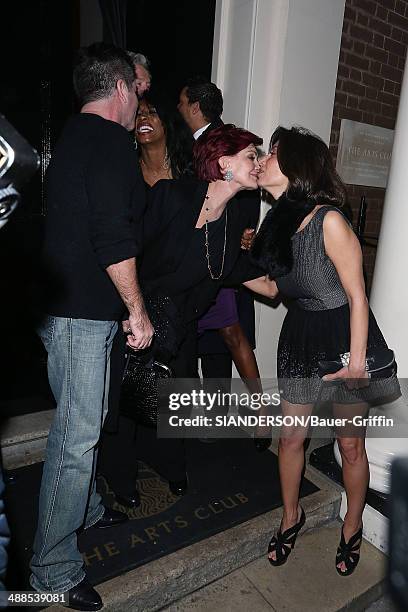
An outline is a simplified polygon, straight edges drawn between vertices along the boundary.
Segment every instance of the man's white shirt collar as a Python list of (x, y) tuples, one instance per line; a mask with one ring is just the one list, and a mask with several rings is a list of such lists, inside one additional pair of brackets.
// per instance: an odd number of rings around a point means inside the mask
[(200, 137), (205, 130), (209, 127), (210, 123), (208, 123), (208, 124), (200, 128), (194, 132), (193, 137), (196, 140)]

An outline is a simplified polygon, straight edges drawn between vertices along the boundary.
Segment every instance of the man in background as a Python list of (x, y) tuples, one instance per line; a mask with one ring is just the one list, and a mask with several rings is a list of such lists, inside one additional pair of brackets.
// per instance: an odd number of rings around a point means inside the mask
[(186, 123), (190, 129), (194, 139), (197, 140), (203, 133), (209, 129), (214, 129), (224, 124), (221, 118), (223, 110), (223, 99), (221, 91), (215, 84), (210, 82), (204, 77), (199, 76), (190, 79), (182, 89), (180, 93), (179, 102), (177, 108)]
[(136, 78), (136, 90), (138, 98), (142, 98), (145, 93), (150, 90), (151, 84), (151, 80), (150, 63), (147, 58), (143, 54), (139, 53), (135, 53), (131, 51), (127, 51), (133, 62), (135, 70)]

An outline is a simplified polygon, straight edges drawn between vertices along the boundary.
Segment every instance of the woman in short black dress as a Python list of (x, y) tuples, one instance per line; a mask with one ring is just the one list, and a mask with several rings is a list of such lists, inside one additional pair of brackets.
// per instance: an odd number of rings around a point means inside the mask
[[(335, 170), (327, 146), (316, 136), (301, 128), (284, 129), (280, 127), (273, 134), (268, 155), (262, 159), (258, 184), (271, 194), (277, 202), (265, 219), (252, 247), (252, 256), (276, 281), (276, 290), (292, 299), (281, 331), (278, 349), (278, 374), (283, 415), (310, 415), (317, 401), (333, 401), (334, 416), (349, 418), (354, 415), (365, 415), (370, 403), (395, 397), (400, 393), (395, 371), (391, 369), (384, 378), (369, 380), (365, 367), (366, 348), (387, 346), (368, 304), (363, 276), (361, 247), (346, 217), (339, 210), (346, 201), (345, 188)], [(336, 569), (340, 575), (350, 575), (358, 564), (362, 533), (362, 517), (369, 478), (368, 462), (365, 447), (365, 430), (350, 427), (336, 431), (342, 461), (343, 479), (348, 505), (336, 558)], [(304, 464), (304, 442), (309, 428), (294, 425), (282, 428), (279, 444), (279, 464), (284, 510), (280, 529), (270, 542), (268, 558), (272, 565), (280, 565), (285, 562), (305, 521), (304, 511), (299, 505), (299, 490)], [(318, 376), (318, 361), (331, 359), (343, 352), (350, 352), (350, 364), (333, 375), (325, 376), (325, 381), (337, 380), (344, 384), (329, 385)]]

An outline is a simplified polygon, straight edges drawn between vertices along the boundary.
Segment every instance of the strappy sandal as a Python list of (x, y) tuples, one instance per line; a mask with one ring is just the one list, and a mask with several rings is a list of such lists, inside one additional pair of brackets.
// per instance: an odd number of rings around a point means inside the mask
[[(336, 559), (336, 569), (339, 575), (344, 576), (352, 575), (358, 564), (360, 559), (360, 548), (362, 543), (363, 529), (362, 527), (353, 535), (352, 535), (346, 544), (343, 531), (343, 527), (341, 531), (341, 538), (339, 546), (337, 550)], [(343, 561), (347, 569), (343, 571), (337, 566)]]
[[(304, 525), (306, 519), (304, 510), (301, 507), (301, 515), (299, 521), (293, 526), (282, 532), (279, 530), (277, 534), (273, 536), (269, 543), (268, 550), (268, 559), (272, 566), (277, 566), (283, 565), (286, 562), (289, 555), (294, 548), (297, 536), (299, 532)], [(269, 558), (269, 554), (276, 551), (276, 559)]]

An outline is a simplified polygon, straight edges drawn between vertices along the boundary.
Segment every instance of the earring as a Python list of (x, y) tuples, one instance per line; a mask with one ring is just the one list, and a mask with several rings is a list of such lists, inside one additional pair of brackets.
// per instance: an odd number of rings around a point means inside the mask
[(231, 169), (227, 169), (223, 177), (225, 181), (230, 182), (232, 181), (234, 177), (233, 173)]
[(170, 166), (170, 159), (167, 148), (166, 146), (166, 150), (165, 157), (163, 163), (163, 167), (165, 170), (169, 170)]

